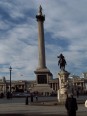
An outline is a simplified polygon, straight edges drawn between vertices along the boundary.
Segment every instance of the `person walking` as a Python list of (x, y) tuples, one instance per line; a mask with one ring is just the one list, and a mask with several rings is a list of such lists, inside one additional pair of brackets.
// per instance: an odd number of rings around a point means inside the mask
[(38, 96), (36, 94), (35, 99), (36, 97), (36, 101), (38, 101)]
[(31, 102), (33, 102), (33, 94), (31, 92)]
[(27, 106), (28, 104), (28, 96), (26, 96), (25, 103)]
[(76, 98), (74, 98), (72, 94), (69, 94), (67, 98), (66, 99), (65, 103), (65, 107), (67, 110), (67, 116), (76, 116), (76, 111), (78, 110), (78, 106), (77, 103)]

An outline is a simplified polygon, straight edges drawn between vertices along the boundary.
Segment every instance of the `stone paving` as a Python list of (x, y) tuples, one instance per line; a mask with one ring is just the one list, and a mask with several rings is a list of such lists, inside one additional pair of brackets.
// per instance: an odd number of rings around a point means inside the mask
[[(12, 116), (10, 115), (14, 116), (18, 116), (16, 115), (21, 116), (66, 116), (66, 112), (67, 113), (65, 108), (64, 105), (60, 105), (54, 103), (57, 103), (53, 101), (46, 102), (48, 101), (43, 102), (43, 100), (41, 103), (41, 99), (39, 102), (30, 103), (27, 105), (25, 105), (25, 101), (24, 100), (26, 99), (22, 98), (13, 99), (15, 98), (11, 99), (8, 99), (10, 100), (4, 99), (0, 99), (0, 116)], [(87, 116), (87, 108), (85, 108), (84, 103), (84, 96), (83, 98), (83, 102), (82, 104), (78, 104), (78, 107), (77, 116)], [(81, 100), (80, 98), (78, 98), (82, 101), (82, 97)]]
[[(60, 116), (65, 115), (66, 115), (66, 110), (64, 106), (65, 105), (52, 105), (48, 104), (50, 105), (46, 104), (42, 105), (44, 104), (32, 104), (26, 105), (22, 103), (11, 103), (9, 104), (0, 104), (0, 115), (1, 116), (1, 114), (10, 114), (8, 115), (13, 114), (17, 114), (28, 115), (29, 113), (29, 116), (30, 116), (30, 114), (36, 115), (36, 114), (40, 115), (44, 114), (42, 115), (51, 115), (49, 114), (53, 115), (54, 115), (54, 114), (58, 116), (58, 115), (62, 115)], [(77, 112), (77, 116), (87, 116), (87, 108), (84, 107), (84, 104), (79, 104), (78, 107), (79, 107)]]

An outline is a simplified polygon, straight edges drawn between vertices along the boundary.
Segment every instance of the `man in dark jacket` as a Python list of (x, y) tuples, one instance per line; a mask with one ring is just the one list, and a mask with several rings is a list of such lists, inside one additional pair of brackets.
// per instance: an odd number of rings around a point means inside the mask
[(78, 110), (78, 108), (76, 99), (75, 97), (74, 99), (72, 94), (69, 94), (65, 102), (65, 107), (67, 110), (67, 115), (70, 116), (76, 116), (76, 110)]

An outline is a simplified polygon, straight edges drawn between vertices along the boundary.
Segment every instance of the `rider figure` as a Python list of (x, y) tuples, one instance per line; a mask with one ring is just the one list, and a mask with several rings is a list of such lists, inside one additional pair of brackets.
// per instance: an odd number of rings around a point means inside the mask
[(60, 65), (60, 69), (63, 70), (65, 70), (66, 61), (64, 56), (61, 54), (59, 55), (61, 56), (56, 56), (59, 58), (58, 65)]

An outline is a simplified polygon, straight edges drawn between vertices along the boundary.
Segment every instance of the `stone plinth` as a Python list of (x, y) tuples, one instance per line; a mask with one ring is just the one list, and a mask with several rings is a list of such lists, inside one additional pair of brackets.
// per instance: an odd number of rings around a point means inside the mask
[(53, 91), (49, 84), (36, 84), (32, 89), (31, 93), (32, 92), (36, 92), (39, 91), (37, 92), (42, 93), (42, 95), (46, 96), (50, 95)]
[(34, 72), (36, 75), (36, 84), (32, 90), (34, 93), (34, 91), (38, 91), (39, 93), (43, 93), (43, 95), (46, 95), (52, 93), (53, 90), (52, 89), (49, 84), (49, 79), (50, 81), (53, 77), (53, 76), (49, 69), (45, 68), (43, 69), (38, 69), (35, 71)]
[(43, 69), (38, 69), (35, 71), (34, 71), (36, 75), (36, 80), (37, 84), (48, 84), (50, 79), (52, 79), (52, 75), (53, 76), (51, 72), (50, 73), (49, 69), (45, 68)]
[(58, 73), (59, 83), (58, 96), (58, 102), (63, 103), (65, 102), (67, 96), (68, 90), (68, 78), (70, 73), (64, 70), (63, 70)]

